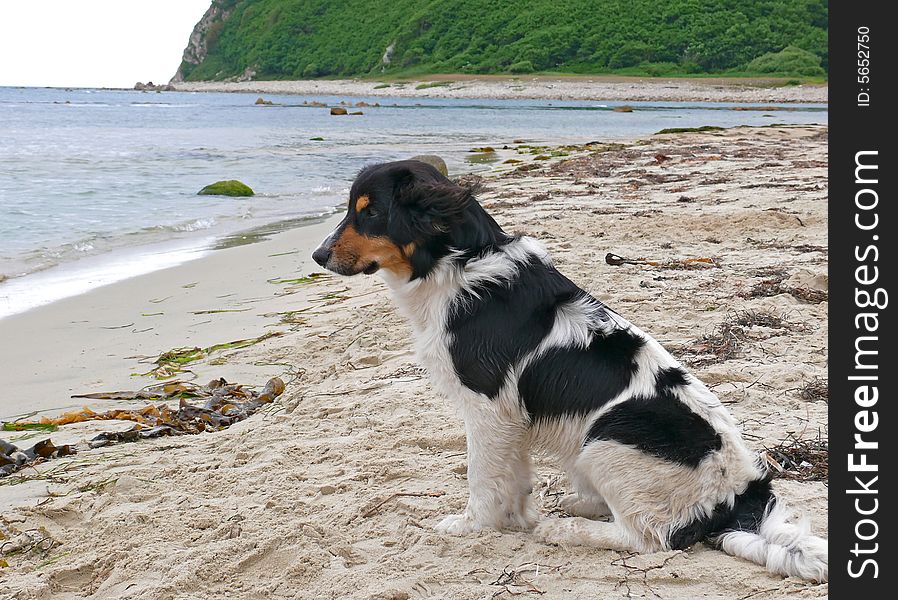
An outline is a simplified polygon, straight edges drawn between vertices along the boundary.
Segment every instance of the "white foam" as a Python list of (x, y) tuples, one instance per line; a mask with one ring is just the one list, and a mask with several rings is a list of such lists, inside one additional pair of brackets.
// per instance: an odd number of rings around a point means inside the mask
[(199, 244), (174, 246), (160, 244), (144, 247), (137, 251), (118, 251), (74, 261), (23, 277), (10, 279), (0, 284), (0, 319), (60, 300), (82, 294), (103, 286), (148, 273), (176, 266), (208, 254), (209, 240), (204, 240)]

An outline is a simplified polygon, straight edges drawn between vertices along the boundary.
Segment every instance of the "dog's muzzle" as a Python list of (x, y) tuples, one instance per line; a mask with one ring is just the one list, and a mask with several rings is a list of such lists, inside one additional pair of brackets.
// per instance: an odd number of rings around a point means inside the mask
[(332, 253), (331, 249), (327, 245), (327, 243), (325, 243), (320, 246), (313, 252), (312, 257), (315, 262), (322, 267), (327, 268), (327, 264), (330, 258)]

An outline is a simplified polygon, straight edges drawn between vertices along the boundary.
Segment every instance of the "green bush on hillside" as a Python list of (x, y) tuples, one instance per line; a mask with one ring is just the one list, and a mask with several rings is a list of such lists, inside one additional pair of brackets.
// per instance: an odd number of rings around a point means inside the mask
[(821, 65), (821, 58), (810, 52), (794, 46), (789, 46), (778, 52), (765, 54), (754, 59), (746, 65), (746, 70), (753, 72), (789, 75), (816, 76), (822, 76), (826, 74)]
[[(441, 73), (521, 73), (547, 71), (594, 73), (617, 71), (657, 74), (676, 73), (717, 73), (744, 69), (771, 69), (757, 72), (826, 75), (828, 17), (826, 0), (544, 0), (318, 0), (213, 0), (213, 5), (230, 9), (228, 18), (207, 30), (208, 55), (200, 65), (183, 63), (180, 70), (187, 80), (220, 79), (239, 75), (250, 67), (261, 78), (331, 77)], [(381, 61), (385, 51), (392, 44), (394, 49), (388, 65)]]

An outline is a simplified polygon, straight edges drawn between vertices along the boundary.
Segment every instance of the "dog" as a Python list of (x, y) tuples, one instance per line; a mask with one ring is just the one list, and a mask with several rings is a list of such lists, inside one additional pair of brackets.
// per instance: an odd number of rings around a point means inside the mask
[[(679, 364), (658, 342), (557, 271), (543, 246), (534, 238), (507, 234), (476, 200), (476, 190), (452, 182), (427, 163), (409, 160), (367, 166), (351, 185), (347, 215), (312, 255), (318, 265), (345, 276), (380, 273), (413, 331), (416, 351), (436, 390), (455, 401), (464, 420), (467, 444), (469, 498), (464, 513), (447, 516), (435, 527), (440, 532), (461, 535), (487, 528), (533, 531), (543, 542), (639, 552), (684, 549), (703, 541), (734, 555), (765, 566), (771, 572), (822, 582), (828, 578), (827, 540), (811, 535), (806, 521), (793, 522), (789, 511), (772, 491), (771, 476), (743, 441), (733, 418), (713, 393)], [(556, 457), (575, 490), (562, 507), (574, 517), (539, 520), (531, 499), (533, 450)]]

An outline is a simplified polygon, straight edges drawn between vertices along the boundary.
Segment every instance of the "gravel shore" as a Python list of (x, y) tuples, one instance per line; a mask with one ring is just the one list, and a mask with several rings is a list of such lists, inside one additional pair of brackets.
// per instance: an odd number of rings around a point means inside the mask
[(379, 97), (574, 100), (708, 102), (783, 103), (827, 103), (828, 89), (825, 84), (787, 85), (781, 80), (743, 79), (648, 79), (619, 77), (523, 78), (472, 78), (448, 77), (428, 80), (391, 82), (371, 80), (316, 80), (228, 82), (182, 82), (174, 84), (177, 91), (220, 92), (240, 92), (262, 94), (289, 94), (313, 96), (356, 96)]

